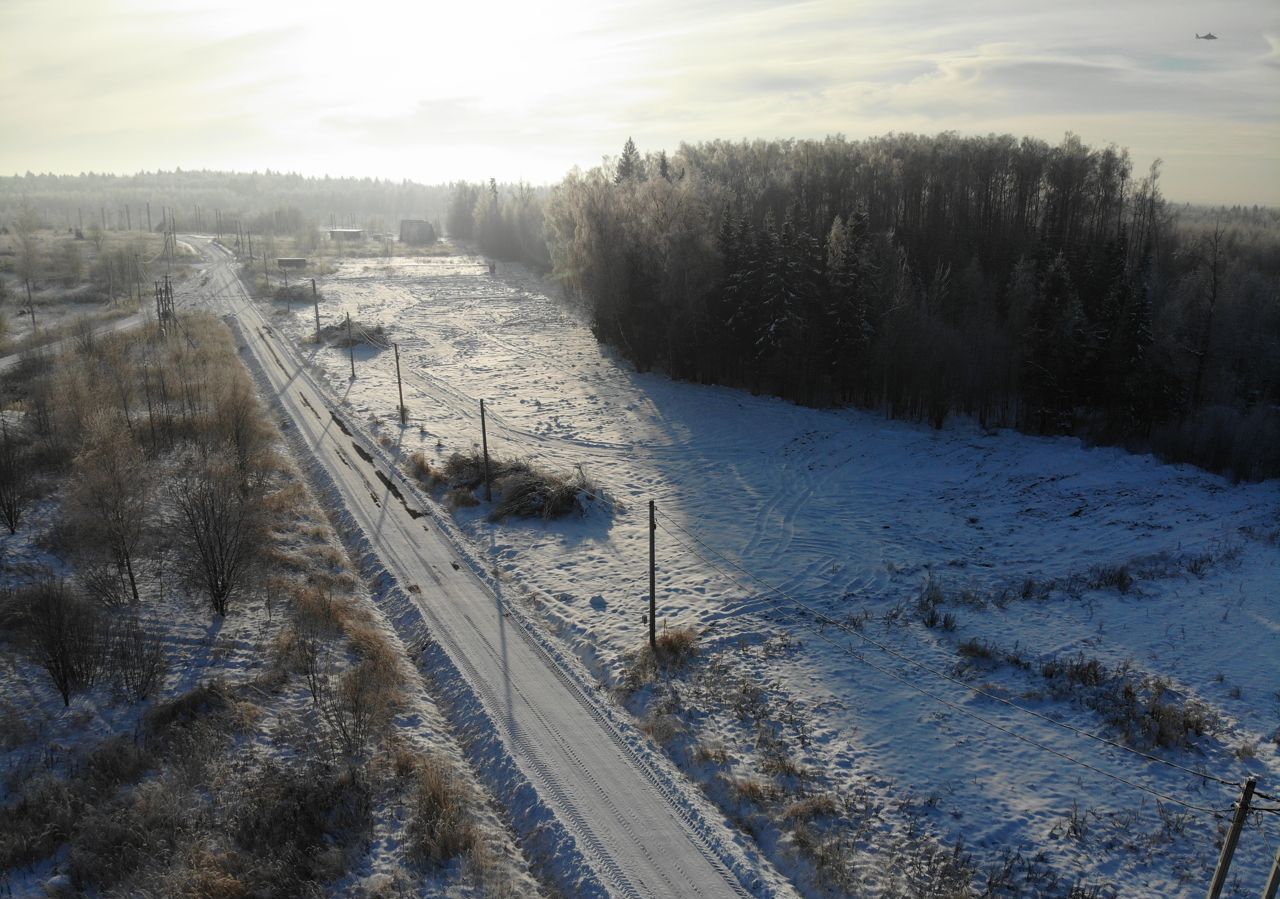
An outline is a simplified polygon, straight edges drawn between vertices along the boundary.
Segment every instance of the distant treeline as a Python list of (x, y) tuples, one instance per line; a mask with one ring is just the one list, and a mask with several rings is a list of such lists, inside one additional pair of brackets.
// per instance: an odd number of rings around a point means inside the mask
[(569, 174), (548, 199), (544, 222), (554, 275), (586, 303), (598, 338), (617, 347), (641, 369), (658, 367), (681, 379), (738, 386), (814, 405), (857, 405), (940, 426), (950, 414), (969, 414), (985, 425), (1123, 443), (1248, 479), (1280, 475), (1280, 225), (1273, 210), (1219, 210), (1181, 226), (1159, 190), (1159, 163), (1136, 179), (1126, 150), (1088, 147), (1070, 134), (1059, 146), (1005, 135), (967, 138), (948, 133), (933, 137), (898, 135), (869, 140), (718, 142), (682, 146), (675, 155), (641, 155), (630, 141), (614, 165)]
[(58, 229), (99, 227), (109, 230), (146, 230), (149, 203), (151, 230), (160, 230), (165, 225), (165, 212), (169, 209), (178, 230), (213, 232), (221, 219), (225, 231), (233, 232), (237, 226), (255, 235), (291, 236), (310, 235), (318, 227), (355, 227), (377, 232), (395, 232), (402, 217), (440, 221), (454, 186), (364, 178), (311, 177), (271, 171), (247, 173), (178, 170), (171, 172), (146, 172), (125, 176), (89, 173), (77, 175), (30, 174), (0, 178), (0, 222), (12, 221), (24, 205), (38, 212), (44, 226)]

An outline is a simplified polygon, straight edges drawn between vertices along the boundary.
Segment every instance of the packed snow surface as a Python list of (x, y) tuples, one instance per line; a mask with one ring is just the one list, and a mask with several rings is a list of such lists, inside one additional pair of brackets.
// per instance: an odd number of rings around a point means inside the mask
[[(481, 443), (479, 400), (485, 399), (489, 451), (567, 472), (579, 468), (606, 496), (587, 517), (549, 522), (488, 523), (481, 508), (457, 513), (476, 554), (531, 593), (545, 617), (602, 683), (615, 684), (647, 631), (649, 500), (657, 505), (658, 622), (695, 627), (709, 653), (735, 654), (742, 671), (804, 719), (799, 760), (835, 785), (887, 804), (913, 804), (924, 830), (944, 846), (960, 840), (981, 866), (1009, 852), (1038, 855), (1067, 876), (1143, 897), (1202, 894), (1240, 781), (1252, 773), (1265, 793), (1280, 795), (1280, 484), (1237, 485), (1212, 474), (1066, 438), (1037, 438), (956, 421), (940, 431), (855, 410), (817, 410), (737, 390), (674, 382), (660, 373), (641, 373), (595, 342), (588, 325), (553, 285), (505, 263), (493, 277), (481, 258), (460, 256), (347, 262), (321, 283), (321, 320), (381, 325), (399, 349), (409, 427), (398, 426), (394, 352), (370, 344), (356, 349), (354, 381), (347, 350), (306, 345), (316, 325), (311, 307), (277, 308), (273, 320), (360, 422), (394, 451), (421, 451), (434, 463)], [(1092, 659), (1150, 684), (1161, 677), (1165, 696), (1205, 703), (1213, 726), (1183, 748), (1131, 744), (1179, 769), (1088, 737), (1126, 741), (1082, 691), (1053, 691), (1040, 673), (1045, 660)], [(1250, 817), (1232, 869), (1243, 896), (1259, 892), (1280, 839), (1280, 815), (1262, 811)], [(924, 625), (920, 599), (938, 587), (954, 628)], [(755, 733), (721, 721), (725, 744), (748, 746)]]

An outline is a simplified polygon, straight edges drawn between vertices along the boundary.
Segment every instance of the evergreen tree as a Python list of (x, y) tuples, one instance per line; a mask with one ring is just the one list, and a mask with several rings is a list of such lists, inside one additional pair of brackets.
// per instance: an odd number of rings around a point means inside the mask
[(643, 182), (646, 178), (644, 162), (632, 139), (628, 137), (623, 149), (622, 155), (617, 164), (615, 178), (615, 184), (625, 184), (631, 182)]

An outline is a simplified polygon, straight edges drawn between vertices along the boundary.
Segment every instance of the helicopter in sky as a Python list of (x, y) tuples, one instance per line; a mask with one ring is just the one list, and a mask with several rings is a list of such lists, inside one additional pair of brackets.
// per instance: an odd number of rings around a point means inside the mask
[(1219, 38), (1211, 32), (1209, 32), (1203, 35), (1197, 33), (1195, 36), (1197, 40), (1216, 40)]

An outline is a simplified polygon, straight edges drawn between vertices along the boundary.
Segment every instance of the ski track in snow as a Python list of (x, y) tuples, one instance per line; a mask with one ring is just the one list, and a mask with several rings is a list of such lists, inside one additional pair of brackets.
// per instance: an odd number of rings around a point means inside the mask
[[(890, 659), (841, 632), (814, 633), (755, 581), (714, 558), (718, 554), (837, 619), (866, 611), (873, 619), (914, 600), (927, 579), (982, 597), (1082, 575), (1097, 565), (1232, 551), (1237, 557), (1202, 574), (1140, 580), (1128, 595), (1107, 590), (978, 609), (952, 605), (960, 625), (950, 638), (915, 626), (875, 629), (877, 638), (940, 670), (956, 668), (955, 641), (972, 637), (1040, 659), (1077, 653), (1169, 679), (1176, 694), (1206, 700), (1222, 718), (1222, 732), (1168, 758), (1234, 780), (1255, 772), (1267, 792), (1280, 792), (1275, 735), (1280, 724), (1280, 549), (1242, 536), (1242, 527), (1279, 528), (1280, 484), (1232, 485), (1218, 476), (1110, 448), (1083, 448), (1077, 440), (988, 432), (962, 421), (938, 431), (853, 410), (813, 410), (735, 390), (677, 383), (622, 363), (536, 279), (511, 266), (495, 279), (472, 258), (418, 265), (392, 259), (389, 267), (348, 263), (323, 283), (322, 315), (382, 325), (400, 346), (411, 428), (395, 426), (396, 376), (389, 352), (357, 350), (358, 379), (349, 381), (346, 352), (303, 347), (300, 351), (355, 419), (405, 452), (420, 449), (431, 460), (480, 443), (478, 399), (486, 399), (490, 451), (567, 470), (578, 464), (616, 502), (578, 522), (489, 524), (475, 511), (457, 515), (482, 564), (529, 586), (596, 679), (616, 681), (622, 653), (643, 641), (647, 588), (647, 501), (706, 544), (701, 548), (675, 529), (659, 531), (660, 615), (664, 622), (697, 626), (709, 642), (791, 631), (802, 644), (797, 653), (759, 669), (760, 678), (812, 718), (813, 738), (802, 762), (871, 789), (886, 802), (907, 792), (928, 797), (927, 824), (945, 842), (960, 838), (984, 862), (1006, 849), (1047, 855), (1054, 865), (1102, 882), (1126, 882), (1125, 895), (1192, 895), (1214, 855), (1214, 819), (1200, 816), (1182, 838), (1140, 853), (1062, 838), (1062, 822), (1078, 805), (1121, 834), (1128, 813), (1147, 831), (1161, 826), (1154, 799), (1022, 744), (873, 671), (852, 650), (1005, 727), (1161, 792), (1214, 808), (1230, 807), (1234, 792), (1076, 737)], [(1043, 684), (1012, 670), (975, 671), (974, 682), (1092, 733), (1106, 730), (1095, 712), (1043, 695)], [(1248, 829), (1234, 867), (1248, 889), (1264, 878), (1280, 832), (1274, 816)], [(286, 336), (306, 338), (314, 321), (307, 308), (275, 319)], [(1255, 758), (1235, 758), (1234, 749), (1252, 742)]]

